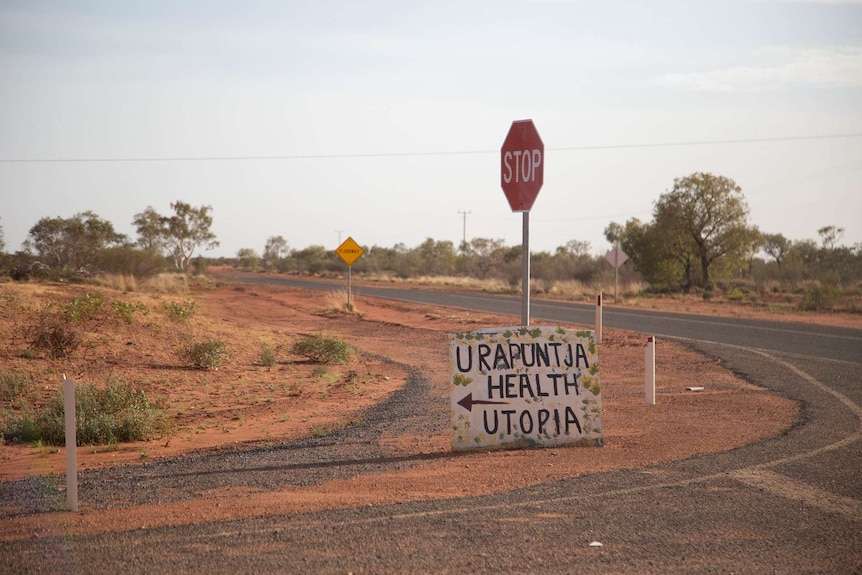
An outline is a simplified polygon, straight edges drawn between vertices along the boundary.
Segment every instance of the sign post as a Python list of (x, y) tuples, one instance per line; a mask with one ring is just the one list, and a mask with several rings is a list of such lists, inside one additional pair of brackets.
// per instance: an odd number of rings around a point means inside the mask
[(614, 303), (617, 304), (618, 282), (618, 270), (629, 258), (627, 254), (622, 250), (618, 242), (613, 246), (615, 247), (606, 254), (605, 259), (613, 266), (615, 270)]
[(352, 237), (348, 237), (335, 251), (348, 267), (347, 307), (347, 311), (352, 311), (351, 297), (352, 281), (352, 265), (357, 259), (363, 255), (364, 251), (353, 239)]
[(513, 122), (501, 148), (501, 186), (513, 212), (522, 212), (522, 292), (521, 325), (529, 326), (530, 308), (530, 263), (529, 240), (529, 212), (543, 184), (544, 160), (544, 145), (532, 121), (528, 119)]

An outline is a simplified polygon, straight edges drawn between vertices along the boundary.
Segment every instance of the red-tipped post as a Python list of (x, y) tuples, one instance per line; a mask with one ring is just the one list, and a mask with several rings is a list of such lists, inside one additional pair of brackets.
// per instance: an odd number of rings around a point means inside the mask
[(595, 328), (596, 342), (601, 344), (602, 338), (602, 293), (598, 292), (596, 299), (596, 311)]
[(648, 336), (645, 354), (645, 401), (647, 405), (654, 405), (656, 402), (655, 365), (655, 336)]

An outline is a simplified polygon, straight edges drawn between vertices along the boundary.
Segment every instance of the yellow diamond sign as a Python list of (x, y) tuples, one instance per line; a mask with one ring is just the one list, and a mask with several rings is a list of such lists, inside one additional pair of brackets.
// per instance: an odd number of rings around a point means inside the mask
[(350, 267), (359, 257), (363, 255), (364, 251), (353, 239), (352, 237), (348, 237), (336, 250), (337, 255)]

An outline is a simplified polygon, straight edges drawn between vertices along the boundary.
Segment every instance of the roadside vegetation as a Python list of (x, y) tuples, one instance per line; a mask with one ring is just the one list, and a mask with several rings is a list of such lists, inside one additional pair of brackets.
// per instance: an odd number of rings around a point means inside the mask
[[(669, 297), (696, 298), (717, 303), (723, 301), (776, 311), (862, 312), (862, 244), (847, 246), (842, 244), (844, 229), (831, 224), (819, 228), (817, 238), (791, 240), (780, 233), (761, 230), (749, 220), (749, 211), (742, 189), (728, 177), (699, 172), (676, 180), (671, 190), (661, 195), (654, 205), (652, 221), (644, 222), (634, 218), (623, 223), (611, 222), (604, 228), (608, 246), (598, 252), (589, 243), (573, 239), (553, 250), (531, 253), (531, 291), (536, 295), (591, 302), (597, 292), (617, 295), (627, 302)], [(429, 238), (417, 246), (363, 246), (365, 254), (351, 266), (354, 277), (371, 281), (410, 282), (502, 293), (518, 293), (521, 283), (521, 248), (488, 238), (476, 238), (456, 243)], [(345, 266), (334, 252), (318, 245), (289, 250), (283, 236), (268, 238), (262, 256), (252, 248), (240, 249), (236, 258), (219, 261), (245, 271), (333, 276), (345, 274)], [(616, 244), (631, 258), (619, 270), (618, 281), (604, 254)]]
[(337, 363), (343, 363), (349, 360), (354, 351), (342, 340), (334, 337), (327, 337), (320, 334), (302, 337), (293, 344), (292, 351), (295, 355), (301, 356), (314, 363), (320, 364)]
[(361, 371), (350, 363), (355, 352), (340, 338), (282, 333), (225, 324), (224, 319), (202, 309), (200, 297), (214, 289), (210, 279), (173, 273), (136, 281), (134, 292), (118, 290), (110, 285), (130, 286), (127, 278), (104, 276), (97, 282), (0, 282), (0, 424), (1, 442), (51, 446), (63, 445), (65, 437), (62, 379), (67, 376), (76, 381), (77, 442), (81, 445), (116, 447), (120, 443), (164, 439), (167, 443), (178, 434), (190, 435), (217, 428), (222, 435), (247, 422), (260, 408), (279, 409), (289, 419), (291, 401), (304, 394), (333, 395), (335, 389), (350, 394), (361, 394), (365, 386), (381, 376)]
[[(743, 191), (731, 178), (703, 172), (675, 179), (672, 188), (655, 201), (651, 221), (609, 222), (604, 231), (608, 244), (604, 249), (574, 238), (554, 250), (531, 253), (531, 290), (538, 296), (591, 300), (597, 292), (616, 293), (624, 300), (681, 295), (767, 308), (803, 311), (859, 313), (862, 308), (862, 244), (843, 245), (844, 228), (826, 224), (818, 230), (818, 238), (790, 239), (775, 230), (761, 230), (751, 220)], [(195, 207), (179, 200), (170, 204), (172, 214), (162, 215), (149, 205), (131, 219), (137, 231), (136, 241), (115, 232), (113, 224), (88, 211), (66, 218), (43, 218), (34, 224), (20, 251), (6, 253), (0, 224), (0, 278), (99, 282), (108, 275), (120, 283), (115, 288), (134, 292), (140, 282), (172, 270), (185, 278), (205, 275), (210, 266), (230, 266), (244, 271), (329, 276), (343, 276), (346, 267), (332, 249), (319, 245), (291, 249), (285, 236), (268, 236), (261, 252), (251, 247), (240, 248), (234, 258), (207, 258), (199, 252), (219, 246), (211, 229), (214, 217), (210, 206)], [(504, 293), (518, 293), (521, 285), (521, 247), (490, 238), (466, 238), (460, 244), (428, 238), (418, 246), (363, 246), (365, 254), (354, 263), (351, 270), (357, 279), (393, 282), (418, 282)], [(603, 255), (616, 244), (630, 257), (617, 276)], [(173, 302), (173, 319), (195, 312), (182, 302)]]
[[(352, 350), (342, 341), (329, 337), (261, 334), (255, 339), (202, 313), (196, 295), (214, 287), (206, 271), (215, 266), (258, 272), (338, 277), (346, 273), (345, 265), (331, 249), (318, 245), (291, 249), (283, 235), (269, 236), (260, 255), (253, 247), (239, 249), (235, 258), (207, 258), (199, 252), (217, 247), (211, 207), (176, 201), (166, 216), (149, 206), (133, 216), (136, 241), (116, 232), (113, 225), (90, 210), (68, 218), (44, 217), (34, 224), (20, 250), (8, 254), (0, 220), (0, 357), (5, 367), (0, 369), (0, 432), (6, 440), (54, 443), (62, 440), (56, 419), (56, 383), (66, 371), (82, 383), (80, 441), (97, 443), (127, 441), (174, 433), (190, 417), (185, 409), (164, 404), (164, 390), (180, 379), (200, 378), (203, 391), (197, 410), (207, 411), (207, 395), (226, 388), (252, 406), (273, 397), (279, 389), (294, 397), (308, 380), (336, 385), (341, 375), (327, 366), (350, 362)], [(728, 177), (697, 173), (681, 178), (655, 202), (651, 221), (609, 222), (604, 232), (609, 246), (597, 249), (574, 237), (554, 250), (531, 253), (531, 290), (536, 296), (591, 301), (597, 292), (613, 294), (617, 288), (620, 301), (645, 306), (651, 299), (674, 297), (744, 305), (776, 312), (862, 313), (862, 245), (843, 245), (844, 229), (830, 224), (818, 229), (818, 239), (790, 239), (773, 230), (761, 230), (752, 222), (742, 189)], [(367, 281), (424, 283), (434, 286), (515, 294), (521, 289), (521, 248), (490, 238), (471, 238), (458, 244), (429, 238), (417, 246), (363, 246), (365, 254), (351, 266), (354, 277)], [(271, 389), (239, 390), (236, 383), (218, 379), (223, 369), (238, 366), (275, 372), (297, 358), (314, 366), (308, 377), (268, 384)], [(616, 244), (631, 258), (616, 274), (603, 255)], [(163, 381), (143, 381), (134, 372), (134, 364), (164, 369)], [(359, 313), (343, 304), (340, 293), (327, 311)], [(119, 369), (120, 357), (133, 362), (133, 369)]]

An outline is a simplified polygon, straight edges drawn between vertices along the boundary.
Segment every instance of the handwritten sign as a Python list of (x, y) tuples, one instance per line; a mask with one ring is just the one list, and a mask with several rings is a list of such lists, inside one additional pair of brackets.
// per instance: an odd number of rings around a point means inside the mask
[(570, 445), (603, 446), (601, 398), (597, 349), (593, 332), (546, 326), (499, 328), (449, 335), (452, 446), (455, 450)]

